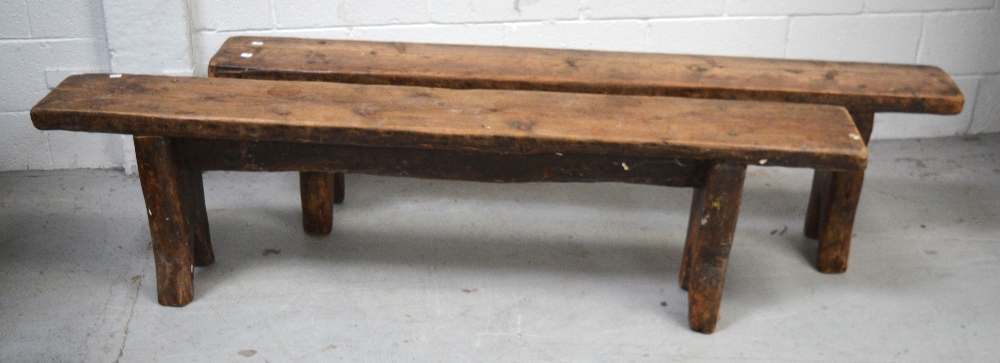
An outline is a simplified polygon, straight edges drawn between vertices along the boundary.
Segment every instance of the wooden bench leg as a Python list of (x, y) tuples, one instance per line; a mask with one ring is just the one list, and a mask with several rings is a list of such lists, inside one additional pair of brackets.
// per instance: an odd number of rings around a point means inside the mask
[(679, 283), (681, 288), (687, 291), (689, 287), (689, 279), (692, 260), (692, 250), (696, 244), (700, 229), (700, 223), (703, 212), (706, 197), (704, 187), (698, 187), (694, 189), (693, 194), (689, 217), (689, 221), (679, 276)]
[[(204, 210), (204, 199), (199, 203), (193, 201), (204, 194), (196, 187), (201, 185), (201, 173), (184, 168), (182, 159), (175, 150), (174, 140), (168, 138), (136, 136), (134, 139), (140, 180), (144, 195), (153, 243), (156, 270), (158, 302), (166, 306), (184, 306), (193, 299), (193, 276), (195, 239), (199, 229), (198, 225), (204, 223), (203, 233), (208, 234), (207, 222), (199, 216), (198, 209)], [(207, 248), (211, 257), (211, 248), (206, 237), (201, 248)]]
[(337, 177), (334, 173), (318, 172), (300, 172), (300, 192), (302, 204), (303, 222), (303, 228), (308, 235), (321, 236), (329, 234), (332, 230), (333, 218), (333, 204), (335, 200), (335, 188)]
[(831, 174), (828, 194), (821, 213), (822, 217), (819, 224), (819, 243), (817, 263), (818, 270), (825, 273), (841, 273), (847, 270), (849, 253), (855, 215), (863, 183), (864, 172), (835, 172)]
[(711, 167), (705, 185), (695, 189), (692, 204), (692, 213), (685, 249), (681, 283), (687, 287), (689, 302), (689, 324), (692, 329), (704, 333), (712, 333), (717, 323), (729, 253), (731, 247), (739, 212), (746, 165), (720, 163)]
[[(840, 173), (817, 170), (814, 177), (804, 229), (804, 233), (806, 237), (820, 240), (818, 249), (817, 270), (826, 273), (841, 273), (846, 271), (854, 219), (864, 176), (863, 172)], [(859, 135), (866, 144), (869, 142), (873, 126), (874, 114), (869, 112), (850, 112), (859, 131)]]
[(210, 233), (205, 202), (203, 180), (201, 171), (184, 168), (182, 180), (186, 181), (186, 191), (181, 197), (185, 199), (183, 205), (186, 208), (183, 214), (192, 217), (194, 265), (200, 267), (210, 266), (214, 261), (215, 257), (210, 238)]
[(816, 169), (814, 175), (804, 228), (804, 234), (807, 238), (816, 239), (819, 235), (820, 220), (823, 219), (822, 212), (825, 208), (826, 196), (828, 196), (829, 184), (833, 173)]
[(333, 173), (334, 181), (333, 204), (342, 204), (345, 198), (345, 173)]

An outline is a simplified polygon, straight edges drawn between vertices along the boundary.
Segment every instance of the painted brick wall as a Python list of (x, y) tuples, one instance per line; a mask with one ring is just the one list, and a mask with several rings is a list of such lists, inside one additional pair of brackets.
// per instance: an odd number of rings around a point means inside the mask
[(385, 40), (703, 54), (926, 64), (940, 66), (952, 75), (966, 96), (965, 112), (955, 116), (884, 114), (877, 117), (874, 138), (916, 138), (1000, 132), (1000, 5), (997, 0), (612, 0), (254, 0), (232, 1), (184, 0), (94, 0), (86, 1), (0, 0), (0, 95), (0, 170), (124, 166), (127, 171), (135, 168), (130, 139), (114, 136), (38, 131), (31, 127), (26, 111), (52, 86), (72, 72), (105, 71), (204, 76), (208, 60), (226, 38), (235, 35), (272, 35), (346, 39)]
[(54, 2), (41, 0), (4, 0), (0, 5), (0, 171), (9, 170), (77, 168), (102, 168), (121, 167), (123, 158), (122, 140), (120, 136), (76, 133), (57, 131), (44, 132), (36, 129), (30, 123), (28, 111), (54, 85), (71, 73), (108, 71), (109, 67), (101, 2), (73, 1)]

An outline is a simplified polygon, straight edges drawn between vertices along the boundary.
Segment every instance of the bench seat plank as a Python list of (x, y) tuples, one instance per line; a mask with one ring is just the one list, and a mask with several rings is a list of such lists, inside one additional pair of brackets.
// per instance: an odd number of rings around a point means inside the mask
[(774, 101), (842, 105), (855, 112), (901, 112), (956, 114), (961, 111), (964, 100), (961, 92), (949, 76), (938, 67), (917, 65), (883, 64), (709, 56), (657, 54), (481, 46), (236, 36), (228, 39), (209, 63), (209, 75), (216, 77), (271, 79), (407, 85), (450, 88), (525, 89), (570, 92)]
[[(956, 84), (940, 68), (929, 66), (684, 55), (653, 54), (463, 45), (445, 45), (242, 36), (230, 38), (210, 61), (208, 72), (211, 77), (342, 82), (364, 84), (386, 84), (467, 89), (507, 89), (769, 101), (839, 105), (848, 109), (863, 140), (868, 143), (873, 127), (875, 112), (898, 112), (956, 114), (962, 110), (964, 99)], [(838, 273), (846, 271), (852, 224), (864, 173), (816, 170), (804, 228), (806, 237), (820, 239), (817, 268), (824, 273)], [(336, 196), (344, 196), (343, 174), (336, 173), (334, 187)]]
[[(733, 161), (741, 163), (812, 167), (833, 170), (863, 170), (868, 153), (845, 109), (831, 106), (669, 98), (521, 91), (459, 90), (311, 82), (282, 82), (130, 75), (113, 78), (106, 74), (70, 76), (32, 109), (31, 115), (36, 128), (180, 137), (304, 142), (364, 146), (443, 149), (516, 154), (562, 153), (605, 154)], [(776, 128), (795, 132), (774, 132)]]

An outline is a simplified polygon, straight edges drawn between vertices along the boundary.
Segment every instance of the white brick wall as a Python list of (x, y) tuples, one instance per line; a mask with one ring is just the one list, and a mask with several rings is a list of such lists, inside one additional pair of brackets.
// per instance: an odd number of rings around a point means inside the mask
[(30, 38), (30, 26), (27, 13), (27, 4), (22, 1), (5, 1), (0, 3), (0, 24), (4, 24), (0, 28), (0, 38)]
[(885, 114), (877, 116), (874, 138), (913, 138), (1000, 132), (1000, 5), (997, 0), (622, 0), (252, 0), (237, 2), (200, 0), (0, 0), (0, 141), (0, 170), (113, 167), (135, 168), (130, 137), (37, 131), (31, 126), (27, 110), (53, 86), (72, 73), (105, 71), (203, 76), (209, 59), (228, 36), (250, 34), (342, 39), (354, 39), (521, 46), (903, 63), (939, 65), (952, 75), (967, 98), (964, 112), (955, 116)]
[(551, 20), (566, 20), (577, 19), (579, 15), (580, 2), (576, 0), (511, 0), (507, 1), (489, 0), (429, 0), (431, 17), (434, 22), (443, 23), (470, 23)]
[(643, 51), (645, 44), (646, 30), (647, 26), (645, 22), (633, 20), (617, 20), (601, 22), (555, 22), (516, 24), (509, 25), (504, 45), (517, 46), (604, 50), (609, 51)]
[(613, 1), (601, 0), (584, 0), (584, 16), (589, 19), (647, 19), (658, 18), (722, 16), (726, 6), (725, 0), (701, 0), (697, 1), (679, 0), (617, 0)]
[(1000, 10), (991, 11), (978, 11), (929, 14), (924, 17), (923, 43), (918, 58), (919, 63), (938, 65), (948, 72), (957, 74), (1000, 73)]
[(830, 14), (860, 14), (864, 6), (864, 0), (727, 0), (726, 15), (742, 16), (749, 15), (807, 15)]
[(921, 36), (921, 16), (917, 14), (899, 15), (833, 16), (810, 16), (793, 18), (789, 24), (785, 55), (789, 58), (804, 59), (819, 59), (845, 61), (866, 61), (896, 63), (914, 63)]
[(278, 27), (288, 29), (296, 29), (339, 26), (425, 23), (430, 21), (428, 4), (426, 0), (336, 0), (325, 1), (305, 0), (285, 0), (273, 7), (275, 22)]
[(41, 131), (33, 128), (27, 111), (48, 92), (50, 84), (59, 82), (69, 74), (108, 71), (109, 65), (102, 6), (100, 1), (56, 1), (28, 0), (24, 1), (5, 1), (0, 4), (0, 171), (36, 169), (87, 168), (109, 168), (122, 166), (123, 154), (121, 136), (109, 135)]
[(721, 18), (707, 18), (654, 20), (649, 22), (649, 34), (646, 46), (646, 51), (660, 53), (697, 54), (781, 58), (784, 53), (789, 19), (782, 17), (753, 18), (733, 17), (723, 17)]
[(0, 41), (0, 62), (4, 68), (0, 73), (0, 108), (0, 112), (8, 112), (27, 111), (48, 92), (45, 75), (47, 70), (65, 70), (98, 71), (107, 69), (107, 52), (103, 41), (92, 39), (52, 39), (43, 41), (31, 40)]
[(422, 42), (452, 44), (466, 44), (505, 45), (504, 41), (507, 30), (503, 24), (469, 24), (458, 26), (433, 24), (435, 25), (415, 25), (384, 27), (360, 27), (352, 29), (345, 38), (356, 40), (385, 41)]
[(1000, 132), (1000, 75), (992, 75), (980, 81), (978, 96), (975, 100), (976, 106), (969, 132), (972, 133), (983, 133)]
[(995, 0), (865, 0), (865, 9), (871, 12), (915, 12), (938, 11), (963, 10), (980, 9), (992, 9), (995, 5)]
[(166, 74), (188, 75), (192, 73), (190, 38), (191, 31), (188, 19), (190, 12), (184, 0), (103, 0), (105, 12), (108, 48), (112, 71), (124, 73)]
[(49, 169), (51, 165), (51, 160), (48, 147), (48, 140), (45, 133), (34, 128), (28, 120), (28, 112), (11, 112), (7, 113), (0, 113), (0, 150), (0, 171), (17, 170)]
[(26, 2), (31, 34), (32, 38), (61, 38), (65, 37), (80, 38), (104, 38), (104, 31), (101, 2), (95, 0), (67, 1), (27, 0)]
[(270, 29), (274, 27), (273, 14), (270, 4), (270, 0), (243, 0), (241, 1), (198, 1), (190, 2), (194, 22), (197, 30), (202, 31), (206, 30), (213, 31)]

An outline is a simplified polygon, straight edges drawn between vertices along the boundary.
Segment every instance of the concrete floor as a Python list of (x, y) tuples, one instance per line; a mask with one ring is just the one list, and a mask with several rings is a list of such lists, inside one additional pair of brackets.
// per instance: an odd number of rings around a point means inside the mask
[(336, 208), (335, 232), (319, 239), (301, 232), (296, 173), (207, 173), (205, 183), (216, 264), (195, 270), (195, 300), (184, 309), (157, 306), (151, 244), (138, 180), (116, 171), (85, 170), (0, 173), (0, 362), (153, 362), (500, 361), (504, 362), (659, 361), (678, 358), (693, 362), (792, 361), (796, 362), (997, 361), (1000, 349), (1000, 134), (971, 140), (949, 139), (874, 142), (857, 221), (849, 271), (827, 276), (813, 269), (815, 242), (804, 238), (800, 230), (812, 174), (807, 169), (753, 168), (749, 171), (717, 332), (708, 336), (688, 330), (686, 294), (676, 285), (691, 192), (687, 189), (614, 184), (487, 184), (348, 175), (347, 201)]

